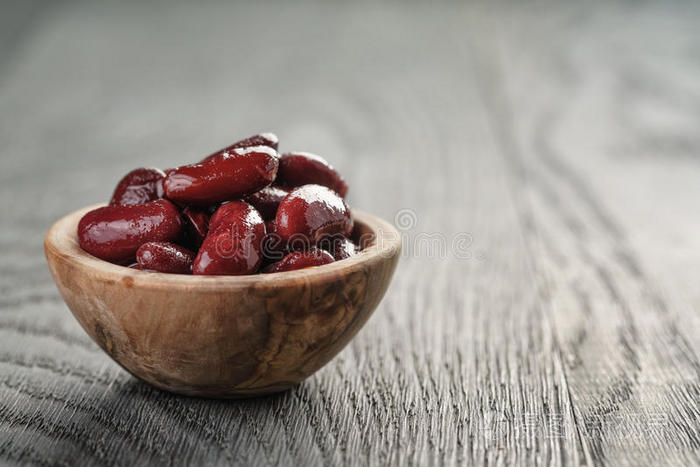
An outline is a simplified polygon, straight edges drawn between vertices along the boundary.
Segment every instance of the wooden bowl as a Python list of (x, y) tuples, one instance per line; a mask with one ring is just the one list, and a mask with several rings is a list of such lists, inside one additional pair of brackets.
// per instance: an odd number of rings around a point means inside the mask
[(165, 390), (185, 395), (221, 398), (248, 397), (283, 391), (305, 379), (331, 360), (364, 325), (386, 292), (397, 263), (401, 247), (400, 236), (392, 225), (370, 214), (353, 210), (357, 231), (372, 238), (369, 244), (358, 256), (315, 268), (272, 274), (244, 276), (195, 276), (145, 272), (108, 263), (83, 251), (77, 241), (77, 225), (83, 214), (99, 206), (92, 206), (67, 215), (52, 226), (45, 237), (45, 252), (52, 275), (63, 298), (82, 327), (105, 352), (134, 376)]

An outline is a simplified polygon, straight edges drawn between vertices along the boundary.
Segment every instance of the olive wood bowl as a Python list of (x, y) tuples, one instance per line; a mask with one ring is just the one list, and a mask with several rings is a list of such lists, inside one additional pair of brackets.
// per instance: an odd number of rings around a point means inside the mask
[(83, 214), (99, 206), (90, 206), (67, 215), (52, 226), (45, 237), (45, 252), (51, 273), (63, 298), (82, 327), (108, 355), (134, 376), (161, 389), (184, 395), (218, 398), (233, 398), (257, 396), (286, 390), (310, 376), (338, 354), (366, 322), (385, 294), (397, 264), (401, 247), (400, 235), (392, 225), (372, 215), (354, 210), (356, 233), (372, 240), (357, 256), (323, 266), (288, 272), (242, 276), (202, 276), (167, 274), (141, 271), (109, 263), (84, 252), (78, 244), (77, 225)]

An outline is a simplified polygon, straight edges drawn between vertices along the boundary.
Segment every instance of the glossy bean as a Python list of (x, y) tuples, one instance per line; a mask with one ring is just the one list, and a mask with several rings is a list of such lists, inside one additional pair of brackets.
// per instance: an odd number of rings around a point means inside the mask
[(258, 216), (263, 217), (251, 205), (243, 201), (232, 201), (221, 204), (219, 208), (213, 213), (209, 221), (209, 231), (213, 232), (224, 226), (228, 227), (242, 221), (241, 213), (245, 211), (249, 215), (257, 214)]
[(201, 162), (203, 162), (220, 157), (224, 154), (238, 148), (245, 148), (255, 146), (267, 146), (277, 151), (279, 141), (277, 136), (273, 133), (260, 133), (236, 142), (220, 150), (213, 153), (202, 160)]
[(263, 218), (266, 220), (274, 219), (279, 205), (280, 203), (289, 192), (278, 187), (267, 187), (246, 197), (244, 200), (256, 208)]
[(133, 261), (137, 250), (142, 244), (152, 241), (175, 241), (181, 233), (182, 223), (178, 209), (169, 200), (157, 200), (144, 204), (121, 206), (106, 206), (89, 212), (83, 216), (78, 225), (78, 237), (81, 248), (94, 256), (107, 261), (123, 264)]
[(217, 203), (215, 204), (209, 205), (203, 208), (207, 213), (210, 217), (220, 208), (223, 203)]
[(281, 202), (276, 215), (276, 229), (281, 238), (290, 245), (296, 245), (291, 248), (295, 250), (302, 249), (296, 244), (305, 243), (309, 246), (315, 245), (326, 236), (349, 235), (352, 230), (353, 222), (350, 211), (345, 202), (332, 190), (326, 187), (318, 185), (306, 185), (292, 190), (286, 198)]
[(258, 212), (249, 204), (239, 201), (234, 201), (224, 205), (215, 213), (210, 222), (210, 229), (194, 261), (193, 274), (198, 275), (238, 275), (255, 273), (259, 268), (262, 262), (261, 243), (265, 234), (264, 221)]
[(262, 243), (262, 254), (266, 263), (271, 263), (279, 261), (287, 254), (286, 244), (276, 232), (276, 227), (275, 220), (273, 219), (265, 222), (266, 233)]
[(228, 151), (222, 157), (212, 159), (203, 163), (180, 167), (168, 174), (164, 182), (165, 193), (168, 198), (176, 202), (205, 206), (228, 200), (240, 198), (256, 192), (269, 185), (275, 179), (278, 167), (278, 157), (275, 150), (266, 146), (256, 146)]
[(115, 206), (120, 206), (139, 204), (143, 204), (153, 200), (163, 198), (164, 191), (163, 186), (163, 181), (166, 175), (164, 171), (156, 168), (138, 168), (125, 175), (116, 186), (109, 204)]
[(348, 187), (346, 183), (337, 171), (323, 158), (314, 154), (303, 152), (284, 153), (280, 158), (278, 175), (275, 183), (280, 186), (288, 188), (293, 188), (308, 184), (316, 184), (328, 187), (344, 198), (347, 193)]
[(334, 262), (334, 258), (330, 253), (314, 247), (306, 251), (300, 251), (289, 253), (280, 261), (269, 265), (262, 270), (263, 273), (269, 273), (290, 271), (295, 270), (318, 266)]
[(350, 239), (346, 238), (333, 239), (335, 240), (329, 245), (331, 247), (326, 250), (331, 253), (336, 261), (349, 258), (355, 256), (358, 252), (358, 248)]
[(166, 273), (183, 274), (190, 274), (195, 256), (193, 252), (185, 248), (170, 242), (149, 242), (142, 245), (137, 251), (136, 256), (137, 262), (141, 269)]
[(186, 207), (182, 212), (182, 216), (185, 223), (184, 229), (186, 241), (187, 244), (195, 248), (199, 248), (201, 245), (208, 232), (210, 216), (205, 210), (203, 210), (191, 207)]

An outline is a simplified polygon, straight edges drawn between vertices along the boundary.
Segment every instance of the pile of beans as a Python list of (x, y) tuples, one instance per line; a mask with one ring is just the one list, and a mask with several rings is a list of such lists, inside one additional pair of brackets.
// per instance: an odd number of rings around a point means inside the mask
[(106, 261), (142, 270), (169, 273), (205, 275), (239, 275), (288, 271), (326, 264), (356, 255), (360, 249), (351, 239), (353, 221), (350, 210), (344, 200), (349, 186), (325, 159), (309, 153), (297, 152), (278, 154), (278, 138), (269, 132), (246, 138), (208, 156), (197, 163), (163, 171), (155, 168), (139, 168), (127, 174), (118, 184), (108, 206), (85, 213), (78, 226), (78, 239), (82, 250)]

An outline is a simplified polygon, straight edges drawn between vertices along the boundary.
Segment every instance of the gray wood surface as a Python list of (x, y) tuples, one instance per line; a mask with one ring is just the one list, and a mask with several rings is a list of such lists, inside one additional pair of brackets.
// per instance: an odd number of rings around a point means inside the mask
[[(420, 4), (412, 2), (262, 4), (135, 2), (10, 3), (2, 7), (0, 54), (0, 257), (0, 464), (220, 464), (375, 465), (526, 464), (691, 465), (700, 463), (700, 209), (700, 2), (505, 2)], [(325, 154), (350, 180), (350, 204), (396, 221), (404, 231), (405, 252), (389, 293), (367, 326), (340, 356), (294, 391), (258, 400), (224, 402), (189, 399), (160, 392), (132, 379), (89, 340), (60, 299), (45, 265), (41, 239), (52, 222), (71, 210), (107, 199), (120, 175), (142, 164), (166, 167), (195, 160), (240, 136), (260, 130), (277, 131), (283, 146)]]

